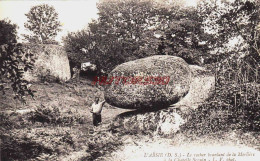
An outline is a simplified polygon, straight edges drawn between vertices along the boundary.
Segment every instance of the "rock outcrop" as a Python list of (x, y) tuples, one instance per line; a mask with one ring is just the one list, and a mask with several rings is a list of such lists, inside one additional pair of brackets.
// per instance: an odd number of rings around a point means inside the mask
[(213, 94), (215, 85), (215, 77), (208, 71), (201, 67), (197, 66), (189, 65), (192, 72), (191, 84), (189, 86), (189, 90), (188, 94), (183, 97), (180, 101), (172, 105), (165, 109), (154, 111), (139, 112), (137, 111), (128, 112), (120, 115), (115, 119), (114, 125), (121, 128), (126, 131), (132, 132), (145, 133), (151, 133), (155, 135), (161, 135), (168, 136), (173, 134), (177, 132), (180, 128), (180, 126), (187, 122), (189, 116), (198, 106), (204, 102)]
[(44, 44), (27, 44), (25, 48), (29, 49), (32, 54), (34, 54), (35, 61), (34, 65), (34, 69), (31, 71), (26, 72), (24, 75), (25, 79), (29, 81), (38, 81), (47, 77), (51, 77), (55, 79), (57, 79), (61, 81), (66, 81), (70, 79), (71, 77), (69, 62), (67, 54), (64, 49), (60, 46), (56, 45)]
[[(188, 93), (190, 87), (191, 79), (191, 70), (186, 62), (181, 58), (173, 56), (163, 55), (157, 55), (132, 61), (124, 63), (118, 66), (109, 74), (108, 79), (111, 83), (106, 86), (105, 93), (105, 98), (106, 102), (116, 107), (130, 109), (149, 110), (153, 108), (163, 108), (177, 102)], [(125, 80), (121, 80), (118, 84), (117, 80), (111, 80), (117, 77), (126, 79)], [(140, 82), (136, 82), (136, 78), (140, 78), (143, 80)], [(157, 81), (157, 78), (163, 81)]]

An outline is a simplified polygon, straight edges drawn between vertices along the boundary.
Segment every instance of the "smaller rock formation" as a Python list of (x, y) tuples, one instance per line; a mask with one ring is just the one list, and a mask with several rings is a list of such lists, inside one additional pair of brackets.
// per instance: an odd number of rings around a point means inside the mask
[(29, 71), (24, 74), (24, 78), (29, 81), (39, 81), (41, 78), (46, 77), (52, 77), (61, 81), (66, 81), (70, 79), (71, 77), (69, 62), (67, 54), (63, 48), (63, 47), (57, 45), (43, 44), (25, 44), (26, 48), (29, 49), (32, 54), (34, 54), (35, 61), (34, 65), (34, 69), (31, 71)]

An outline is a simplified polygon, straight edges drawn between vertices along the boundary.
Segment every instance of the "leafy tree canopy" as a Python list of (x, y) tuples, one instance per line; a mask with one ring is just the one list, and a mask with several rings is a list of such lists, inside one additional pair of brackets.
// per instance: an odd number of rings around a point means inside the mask
[(84, 49), (86, 55), (91, 61), (107, 71), (111, 70), (117, 65), (123, 62), (156, 54), (177, 55), (182, 57), (191, 63), (199, 63), (197, 58), (204, 52), (205, 53), (209, 48), (205, 45), (201, 45), (200, 42), (207, 39), (208, 35), (204, 33), (201, 27), (202, 23), (202, 19), (197, 14), (196, 9), (187, 9), (177, 3), (173, 3), (165, 5), (162, 2), (149, 0), (122, 0), (118, 1), (106, 0), (98, 4), (99, 14), (98, 20), (92, 22), (87, 29), (75, 33), (71, 33), (64, 39), (65, 47), (69, 50), (78, 53), (82, 49)]
[[(238, 46), (239, 52), (247, 52), (253, 59), (258, 60), (259, 50), (259, 32), (256, 31), (259, 24), (259, 3), (257, 1), (237, 0), (233, 2), (214, 0), (209, 0), (201, 1), (197, 8), (186, 7), (179, 3), (168, 3), (165, 5), (159, 0), (122, 0), (118, 1), (112, 0), (103, 0), (98, 4), (99, 18), (95, 21), (89, 24), (88, 28), (78, 32), (71, 33), (64, 39), (64, 43), (67, 50), (76, 53), (82, 53), (91, 61), (96, 64), (101, 68), (109, 71), (119, 64), (127, 61), (158, 54), (163, 55), (173, 55), (183, 57), (189, 64), (199, 64), (216, 62), (219, 56), (224, 58), (226, 54), (214, 54), (214, 50), (223, 50), (225, 45), (232, 39), (240, 36), (245, 42), (245, 47)], [(221, 53), (228, 53), (226, 50)], [(230, 49), (226, 46), (225, 49)]]
[(54, 39), (57, 35), (57, 33), (62, 30), (60, 29), (61, 25), (59, 21), (58, 20), (58, 14), (55, 10), (53, 6), (50, 6), (46, 4), (41, 4), (43, 5), (38, 5), (31, 8), (29, 12), (30, 13), (25, 14), (28, 20), (24, 25), (28, 30), (32, 32), (32, 34), (30, 35), (24, 35), (25, 39), (26, 39), (30, 42), (37, 43), (42, 43), (46, 44), (51, 43), (51, 44), (56, 43)]
[(28, 50), (24, 48), (22, 44), (17, 43), (16, 36), (17, 31), (16, 30), (17, 26), (15, 24), (11, 24), (11, 22), (9, 21), (4, 20), (0, 21), (0, 56), (0, 89), (4, 94), (5, 92), (5, 88), (9, 88), (8, 87), (11, 82), (11, 86), (15, 94), (14, 98), (16, 98), (20, 99), (24, 101), (24, 99), (25, 95), (30, 94), (28, 95), (34, 96), (32, 92), (29, 88), (29, 84), (30, 83), (25, 80), (24, 81), (23, 73), (28, 70), (33, 68), (33, 64), (34, 60), (33, 58), (33, 54), (28, 51)]
[(16, 32), (17, 25), (13, 24), (12, 25), (10, 20), (0, 20), (0, 45), (6, 44), (9, 43), (16, 43), (16, 39), (17, 31)]
[(240, 47), (240, 51), (248, 51), (248, 54), (256, 54), (257, 50), (257, 45), (258, 47), (260, 42), (259, 39), (259, 35), (257, 29), (259, 22), (260, 18), (259, 13), (260, 15), (260, 10), (259, 6), (260, 4), (259, 0), (235, 0), (234, 2), (222, 1), (216, 1), (212, 0), (210, 1), (206, 0), (200, 2), (199, 9), (199, 13), (204, 19), (204, 25), (209, 31), (214, 32), (215, 48), (221, 47), (231, 39), (235, 37), (242, 37), (245, 44), (244, 48)]

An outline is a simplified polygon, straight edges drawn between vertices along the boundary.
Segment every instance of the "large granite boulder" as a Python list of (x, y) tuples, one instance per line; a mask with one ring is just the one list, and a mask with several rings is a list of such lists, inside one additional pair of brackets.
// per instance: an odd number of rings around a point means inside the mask
[(68, 57), (66, 52), (63, 48), (62, 46), (47, 44), (26, 44), (25, 46), (30, 52), (34, 54), (35, 61), (33, 70), (29, 71), (27, 71), (24, 75), (25, 79), (29, 81), (39, 81), (42, 79), (48, 78), (55, 79), (61, 81), (66, 81), (70, 79), (71, 78), (71, 74), (70, 69)]
[(189, 65), (192, 72), (192, 75), (190, 87), (188, 94), (186, 95), (178, 102), (169, 106), (168, 108), (159, 110), (151, 111), (133, 111), (124, 113), (120, 115), (115, 119), (113, 124), (120, 130), (129, 131), (127, 132), (133, 133), (131, 132), (146, 133), (156, 135), (161, 135), (168, 136), (174, 134), (179, 130), (181, 125), (185, 124), (190, 118), (189, 118), (194, 110), (199, 107), (199, 105), (203, 103), (213, 95), (215, 84), (215, 78), (213, 74), (209, 71), (204, 68), (197, 66)]
[[(120, 108), (145, 110), (155, 108), (163, 108), (177, 102), (188, 93), (190, 87), (191, 79), (191, 71), (188, 64), (181, 58), (173, 56), (163, 55), (157, 55), (132, 61), (124, 63), (118, 66), (109, 74), (108, 79), (111, 83), (108, 84), (105, 89), (105, 98), (106, 102), (112, 105)], [(119, 78), (126, 78), (126, 81), (122, 80), (118, 83), (117, 80), (111, 80), (114, 78)], [(138, 78), (143, 78), (143, 81), (136, 83), (133, 79)], [(157, 82), (156, 78), (163, 80), (161, 84)], [(149, 78), (151, 79), (149, 84)]]

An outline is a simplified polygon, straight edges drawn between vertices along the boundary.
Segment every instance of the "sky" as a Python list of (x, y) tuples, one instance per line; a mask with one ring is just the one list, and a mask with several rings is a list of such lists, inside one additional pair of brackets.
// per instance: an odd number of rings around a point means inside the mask
[[(49, 1), (43, 0), (0, 0), (0, 20), (7, 18), (13, 23), (17, 24), (19, 27), (18, 31), (18, 35), (21, 39), (21, 34), (26, 34), (29, 32), (24, 28), (24, 24), (27, 20), (25, 14), (28, 13), (31, 7), (37, 5), (45, 3), (53, 6), (59, 15), (59, 19), (62, 24), (62, 31), (58, 35), (56, 39), (57, 41), (61, 41), (61, 38), (69, 32), (74, 32), (85, 28), (92, 19), (98, 19), (97, 11), (98, 12), (96, 4), (99, 0), (47, 0)], [(192, 6), (196, 5), (196, 0), (185, 0), (188, 6)]]
[(28, 33), (24, 27), (24, 24), (27, 20), (26, 13), (28, 13), (31, 7), (37, 5), (45, 3), (53, 6), (59, 15), (59, 20), (62, 24), (62, 30), (57, 36), (56, 40), (60, 41), (62, 37), (66, 35), (69, 32), (77, 31), (82, 29), (87, 26), (90, 21), (97, 18), (97, 11), (96, 4), (98, 0), (78, 0), (70, 1), (66, 0), (52, 1), (42, 1), (44, 0), (38, 1), (34, 0), (26, 1), (18, 0), (20, 1), (9, 0), (1, 1), (0, 2), (0, 19), (8, 18), (11, 22), (17, 24), (19, 27), (18, 32), (19, 36), (21, 34)]

